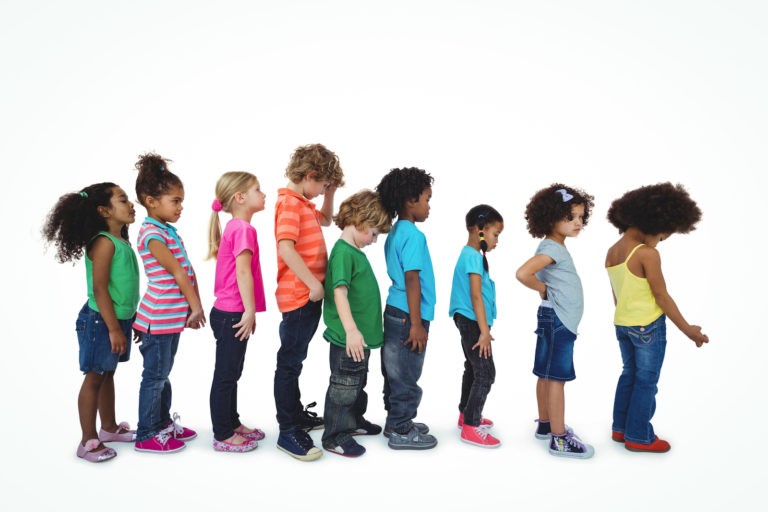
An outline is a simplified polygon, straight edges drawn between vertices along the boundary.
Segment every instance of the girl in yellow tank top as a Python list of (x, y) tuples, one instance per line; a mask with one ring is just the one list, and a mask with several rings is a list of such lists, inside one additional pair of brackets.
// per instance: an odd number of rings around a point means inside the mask
[(613, 413), (612, 440), (623, 443), (630, 451), (665, 452), (670, 449), (669, 443), (657, 437), (650, 421), (655, 411), (657, 386), (666, 346), (666, 317), (670, 319), (683, 333), (700, 347), (709, 341), (699, 326), (688, 323), (667, 291), (656, 245), (674, 233), (687, 233), (693, 230), (701, 217), (701, 211), (682, 186), (664, 183), (642, 187), (628, 192), (613, 202), (608, 212), (608, 220), (618, 228), (622, 236), (608, 251), (605, 264), (609, 277), (616, 306), (614, 322), (623, 362), (623, 370), (617, 384)]

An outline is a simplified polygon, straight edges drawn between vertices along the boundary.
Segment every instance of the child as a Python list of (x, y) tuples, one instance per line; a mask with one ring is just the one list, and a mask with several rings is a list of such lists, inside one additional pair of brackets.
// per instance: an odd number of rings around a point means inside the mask
[(384, 249), (388, 274), (391, 279), (384, 315), (384, 344), (382, 358), (382, 371), (384, 378), (384, 405), (388, 413), (383, 434), (389, 438), (388, 446), (393, 449), (430, 449), (437, 445), (437, 438), (428, 434), (429, 428), (425, 423), (413, 423), (423, 393), (417, 383), (422, 371), (430, 321), (434, 319), (434, 310), (436, 299), (434, 274), (425, 236), (414, 224), (426, 220), (429, 214), (433, 178), (426, 171), (416, 168), (395, 168), (383, 177), (376, 189), (390, 218), (399, 217), (387, 238)]
[(183, 242), (171, 223), (178, 221), (181, 214), (184, 190), (181, 180), (167, 168), (167, 161), (158, 155), (149, 153), (140, 157), (136, 164), (138, 172), (136, 191), (139, 202), (146, 208), (148, 214), (140, 229), (137, 245), (148, 282), (146, 291), (140, 303), (134, 327), (142, 341), (139, 347), (143, 357), (143, 370), (139, 398), (139, 419), (135, 447), (137, 451), (157, 453), (172, 453), (185, 448), (185, 442), (197, 437), (195, 432), (178, 424), (178, 414), (170, 415), (172, 392), (169, 376), (178, 346), (181, 331), (186, 327), (196, 329), (205, 325), (205, 318), (201, 303), (196, 276), (187, 256)]
[(383, 429), (364, 418), (368, 400), (364, 389), (367, 382), (368, 364), (371, 349), (379, 348), (383, 341), (382, 311), (379, 287), (374, 273), (362, 249), (376, 241), (378, 234), (389, 232), (391, 220), (374, 191), (362, 190), (343, 201), (334, 221), (343, 232), (330, 253), (325, 284), (326, 300), (323, 316), (327, 327), (323, 335), (330, 345), (330, 360), (331, 375), (325, 400), (323, 446), (328, 451), (350, 457), (356, 457), (365, 453), (365, 448), (356, 442), (352, 435), (378, 435)]
[[(103, 442), (117, 441), (132, 442), (136, 433), (125, 423), (117, 423), (115, 417), (114, 373), (118, 363), (129, 360), (131, 327), (137, 306), (139, 281), (138, 263), (129, 243), (127, 225), (135, 221), (134, 208), (123, 189), (113, 183), (99, 183), (87, 187), (78, 193), (66, 194), (60, 198), (48, 216), (43, 231), (44, 239), (57, 245), (57, 257), (61, 263), (78, 260), (85, 253), (85, 261), (88, 301), (81, 309), (76, 324), (79, 346), (80, 369), (85, 375), (78, 397), (78, 406), (82, 437), (76, 452), (77, 456), (91, 462), (101, 462), (116, 457), (114, 449), (104, 446)], [(101, 428), (97, 435), (95, 426), (97, 409), (101, 420)]]
[(583, 311), (583, 295), (582, 286), (571, 257), (564, 244), (567, 237), (576, 237), (587, 224), (594, 198), (583, 191), (557, 183), (537, 192), (531, 199), (526, 208), (525, 216), (529, 233), (535, 238), (543, 238), (534, 255), (517, 270), (516, 277), (521, 283), (538, 292), (542, 300), (538, 313), (537, 341), (533, 373), (538, 376), (536, 391), (539, 417), (536, 439), (549, 439), (549, 454), (578, 458), (588, 458), (594, 455), (593, 447), (582, 442), (564, 422), (564, 383), (575, 379), (573, 352), (578, 327)]
[(461, 441), (487, 448), (499, 447), (501, 442), (487, 431), (494, 424), (491, 420), (482, 417), (482, 411), (488, 394), (495, 379), (495, 367), (491, 351), (491, 337), (490, 329), (496, 316), (496, 297), (494, 281), (490, 278), (486, 253), (492, 251), (497, 245), (499, 236), (503, 229), (503, 218), (492, 206), (478, 205), (469, 210), (464, 221), (469, 234), (467, 244), (463, 247), (454, 270), (449, 312), (460, 333), (462, 347), (465, 358), (460, 400), (458, 425), (461, 430)]
[[(250, 224), (253, 214), (264, 209), (265, 196), (256, 177), (248, 172), (227, 172), (220, 177), (216, 185), (215, 198), (213, 202), (209, 233), (209, 258), (216, 258), (216, 267), (214, 292), (216, 300), (210, 314), (210, 325), (216, 339), (216, 356), (214, 373), (210, 396), (210, 405), (214, 436), (213, 447), (215, 451), (234, 452), (245, 452), (256, 449), (258, 440), (265, 438), (262, 430), (249, 428), (241, 424), (237, 410), (237, 383), (242, 373), (248, 338), (255, 332), (256, 324), (255, 314), (266, 310), (265, 300), (256, 229)], [(224, 210), (232, 215), (222, 234), (218, 212)]]
[(617, 227), (622, 236), (608, 251), (605, 263), (608, 272), (616, 306), (614, 322), (623, 362), (623, 369), (617, 385), (613, 411), (612, 440), (624, 443), (627, 450), (645, 452), (667, 452), (671, 444), (657, 437), (650, 422), (655, 410), (655, 397), (666, 345), (666, 316), (698, 347), (709, 341), (699, 326), (688, 324), (667, 290), (656, 245), (675, 233), (687, 233), (693, 230), (701, 217), (701, 211), (682, 185), (667, 183), (642, 187), (628, 192), (612, 203), (607, 215), (610, 222)]
[[(308, 345), (315, 333), (320, 319), (324, 291), (323, 284), (327, 263), (327, 253), (321, 227), (330, 225), (333, 211), (333, 201), (336, 188), (344, 184), (343, 173), (337, 156), (320, 143), (298, 147), (293, 153), (285, 174), (289, 181), (286, 187), (278, 190), (275, 215), (275, 231), (278, 259), (276, 300), (283, 317), (279, 329), (281, 344), (277, 354), (277, 364), (274, 381), (274, 395), (280, 432), (277, 447), (301, 461), (315, 460), (322, 456), (322, 451), (316, 447), (306, 431), (323, 428), (323, 418), (308, 410), (315, 402), (302, 409), (299, 378), (308, 349)], [(318, 212), (310, 199), (325, 194), (322, 207)]]

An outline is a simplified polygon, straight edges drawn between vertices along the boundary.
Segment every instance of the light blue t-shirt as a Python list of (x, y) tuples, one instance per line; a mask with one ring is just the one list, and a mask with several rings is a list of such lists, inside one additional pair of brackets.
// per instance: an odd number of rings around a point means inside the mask
[(479, 274), (481, 278), (481, 288), (487, 323), (490, 328), (496, 316), (495, 284), (483, 266), (483, 258), (481, 252), (469, 246), (464, 246), (459, 257), (454, 270), (450, 301), (449, 314), (452, 318), (456, 312), (477, 322), (472, 303), (470, 287), (470, 274)]
[(555, 261), (536, 273), (536, 277), (547, 285), (547, 298), (552, 305), (558, 317), (565, 327), (575, 334), (583, 314), (583, 289), (573, 261), (566, 247), (548, 239), (543, 239), (536, 250), (536, 255), (545, 254)]
[(409, 313), (405, 283), (405, 273), (414, 270), (419, 271), (421, 290), (420, 310), (422, 319), (429, 321), (434, 320), (434, 311), (436, 300), (435, 279), (431, 260), (425, 236), (410, 220), (398, 220), (388, 234), (384, 247), (387, 271), (392, 283), (389, 289), (386, 303)]

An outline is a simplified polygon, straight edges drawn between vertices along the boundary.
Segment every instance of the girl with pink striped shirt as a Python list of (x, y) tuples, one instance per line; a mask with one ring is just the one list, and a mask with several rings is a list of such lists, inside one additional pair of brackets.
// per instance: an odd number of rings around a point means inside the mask
[(184, 449), (185, 442), (197, 437), (196, 431), (177, 425), (178, 414), (170, 415), (172, 393), (169, 379), (181, 332), (187, 327), (198, 329), (206, 323), (195, 274), (188, 257), (182, 240), (172, 225), (181, 215), (184, 190), (181, 180), (167, 168), (167, 161), (158, 155), (149, 153), (140, 157), (135, 166), (139, 172), (136, 183), (136, 191), (139, 202), (147, 209), (147, 217), (140, 228), (137, 245), (148, 282), (146, 291), (139, 305), (134, 326), (140, 337), (141, 343), (139, 347), (144, 363), (139, 398), (139, 418), (135, 446), (136, 451), (159, 453), (171, 453)]

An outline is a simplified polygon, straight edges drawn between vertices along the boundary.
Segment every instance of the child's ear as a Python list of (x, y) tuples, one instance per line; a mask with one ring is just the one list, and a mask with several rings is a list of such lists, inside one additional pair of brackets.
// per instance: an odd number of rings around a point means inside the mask
[(97, 209), (98, 213), (104, 218), (109, 218), (111, 214), (110, 209), (104, 206), (98, 206)]

